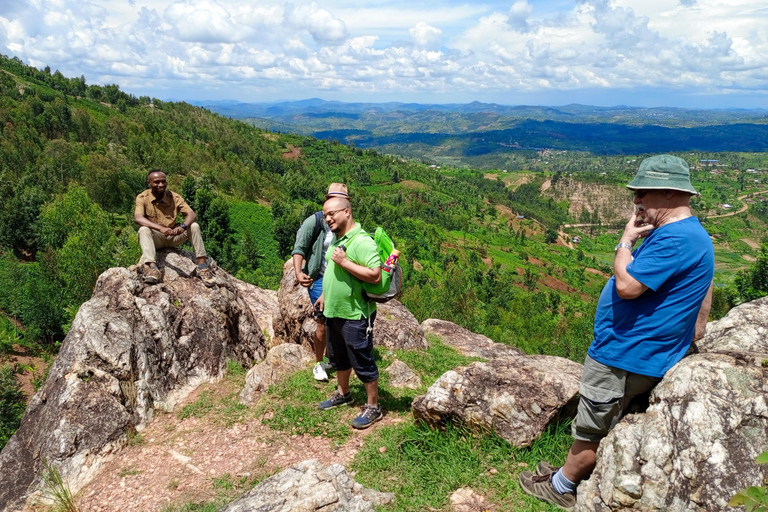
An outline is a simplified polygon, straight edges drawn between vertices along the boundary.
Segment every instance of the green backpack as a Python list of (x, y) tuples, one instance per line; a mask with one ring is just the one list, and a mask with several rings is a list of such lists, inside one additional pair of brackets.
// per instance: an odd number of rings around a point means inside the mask
[(377, 227), (372, 235), (364, 231), (360, 231), (349, 240), (349, 244), (360, 234), (372, 236), (378, 252), (381, 263), (381, 280), (379, 284), (374, 284), (363, 282), (363, 296), (366, 300), (381, 303), (387, 302), (400, 294), (402, 286), (402, 270), (396, 258), (392, 261), (387, 262), (394, 251), (399, 258), (399, 251), (395, 250), (394, 244), (382, 227)]

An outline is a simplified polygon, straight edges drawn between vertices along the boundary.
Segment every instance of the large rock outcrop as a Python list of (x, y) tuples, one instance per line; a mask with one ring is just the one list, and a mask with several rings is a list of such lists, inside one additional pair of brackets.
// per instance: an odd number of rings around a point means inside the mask
[(411, 312), (396, 299), (383, 304), (378, 304), (378, 308), (374, 328), (374, 345), (391, 349), (426, 350), (428, 347), (428, 343), (421, 327)]
[[(297, 282), (291, 259), (284, 264), (283, 275), (278, 292), (278, 309), (273, 322), (277, 343), (299, 343), (305, 345), (309, 350), (313, 350), (316, 326), (307, 290)], [(395, 299), (379, 305), (374, 328), (374, 345), (391, 349), (427, 349), (428, 344), (420, 325), (410, 311)]]
[(414, 417), (434, 427), (442, 427), (448, 419), (479, 430), (491, 430), (517, 447), (529, 446), (545, 430), (548, 425), (562, 414), (569, 415), (573, 413), (577, 404), (582, 365), (563, 358), (551, 356), (508, 356), (495, 358), (488, 362), (478, 362), (446, 372), (428, 389), (427, 394), (415, 398), (412, 405)]
[(260, 327), (266, 339), (268, 348), (278, 345), (281, 341), (276, 338), (274, 322), (278, 309), (278, 305), (277, 292), (273, 290), (266, 290), (233, 278), (234, 284)]
[(256, 365), (248, 371), (245, 381), (245, 385), (240, 394), (240, 401), (244, 404), (250, 404), (261, 393), (265, 391), (272, 385), (287, 375), (304, 367), (313, 359), (308, 351), (299, 345), (287, 343), (279, 345), (270, 349), (264, 361)]
[(335, 464), (325, 467), (313, 459), (300, 463), (265, 480), (237, 500), (222, 508), (219, 512), (312, 512), (316, 511), (331, 512), (374, 512), (376, 507), (394, 501), (394, 494), (383, 493), (364, 487), (353, 479), (341, 465)]
[(111, 268), (99, 277), (92, 298), (81, 306), (44, 385), (31, 401), (19, 429), (0, 454), (0, 502), (5, 510), (16, 510), (36, 488), (44, 459), (56, 468), (75, 493), (97, 472), (106, 457), (124, 445), (128, 434), (142, 429), (151, 419), (156, 408), (169, 410), (199, 384), (222, 376), (229, 358), (249, 367), (265, 357), (266, 351), (264, 336), (231, 277), (221, 270), (217, 270), (216, 285), (209, 289), (194, 275), (195, 266), (189, 253), (173, 250), (158, 252), (159, 263), (164, 269), (163, 283), (152, 286), (144, 285), (133, 269)]
[(287, 260), (283, 268), (283, 276), (277, 293), (278, 307), (273, 320), (275, 335), (275, 343), (297, 343), (305, 346), (308, 350), (312, 351), (314, 346), (314, 335), (316, 328), (316, 322), (313, 316), (312, 308), (307, 289), (299, 284), (295, 275), (292, 260)]
[(766, 466), (755, 464), (754, 458), (768, 447), (768, 342), (765, 334), (768, 330), (768, 298), (736, 307), (723, 319), (709, 324), (705, 338), (696, 344), (697, 354), (686, 357), (671, 369), (651, 394), (650, 405), (645, 414), (629, 415), (601, 442), (597, 455), (598, 463), (593, 475), (578, 487), (577, 510), (637, 510), (644, 511), (671, 510), (683, 512), (726, 510), (728, 500), (738, 491), (749, 486), (764, 485), (767, 471)]
[(486, 336), (472, 332), (452, 322), (438, 319), (426, 319), (421, 325), (424, 332), (439, 337), (447, 345), (455, 349), (464, 356), (491, 359), (511, 355), (525, 355), (524, 351), (515, 347), (495, 342)]

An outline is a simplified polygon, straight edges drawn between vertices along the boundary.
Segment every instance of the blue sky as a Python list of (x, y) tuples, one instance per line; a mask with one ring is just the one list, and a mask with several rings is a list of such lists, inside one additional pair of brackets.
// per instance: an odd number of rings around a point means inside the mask
[(571, 103), (599, 105), (674, 106), (703, 108), (752, 107), (768, 108), (768, 4), (763, 0), (521, 0), (510, 2), (429, 2), (418, 0), (333, 0), (278, 2), (256, 0), (15, 0), (0, 3), (0, 53), (17, 57), (34, 66), (56, 68), (69, 77), (84, 75), (88, 83), (117, 83), (126, 92), (166, 99), (231, 99), (250, 102), (313, 98), (347, 101), (401, 101), (431, 103), (495, 102), (505, 104), (561, 105)]

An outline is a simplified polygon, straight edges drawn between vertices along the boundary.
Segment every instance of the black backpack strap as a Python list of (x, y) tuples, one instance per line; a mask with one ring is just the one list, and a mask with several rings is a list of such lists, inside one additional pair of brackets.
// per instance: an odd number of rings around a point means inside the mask
[(323, 228), (322, 224), (323, 214), (322, 210), (315, 212), (315, 224), (311, 241), (310, 246), (314, 246), (314, 244)]

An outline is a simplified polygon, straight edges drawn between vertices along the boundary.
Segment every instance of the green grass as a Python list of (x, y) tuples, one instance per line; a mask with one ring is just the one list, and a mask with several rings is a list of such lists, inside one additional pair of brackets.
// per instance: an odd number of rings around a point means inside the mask
[(425, 351), (416, 351), (396, 350), (395, 353), (398, 359), (402, 361), (421, 377), (424, 391), (436, 381), (442, 375), (447, 371), (460, 366), (465, 366), (474, 361), (483, 361), (481, 358), (463, 356), (454, 349), (446, 345), (436, 335), (426, 334), (429, 345), (429, 349)]
[(473, 434), (449, 424), (444, 431), (432, 430), (421, 423), (392, 426), (380, 429), (366, 439), (366, 444), (353, 461), (350, 469), (357, 471), (357, 480), (364, 485), (385, 492), (393, 492), (397, 495), (395, 503), (382, 507), (382, 511), (414, 512), (426, 510), (449, 510), (449, 494), (466, 485), (486, 497), (502, 511), (536, 511), (557, 509), (525, 495), (516, 481), (521, 471), (534, 468), (539, 460), (546, 459), (555, 464), (561, 464), (571, 442), (567, 422), (552, 426), (534, 445), (525, 449), (517, 449), (494, 434)]
[(202, 418), (208, 415), (217, 406), (212, 391), (208, 390), (203, 390), (196, 401), (186, 405), (179, 411), (178, 418), (182, 420), (191, 417), (198, 418)]
[(226, 427), (239, 423), (243, 423), (253, 416), (249, 407), (240, 403), (239, 394), (243, 384), (243, 377), (245, 370), (238, 362), (228, 361), (227, 366), (227, 374), (225, 382), (226, 392), (216, 394), (210, 389), (203, 389), (196, 400), (182, 407), (177, 416), (181, 420), (192, 417), (200, 419), (209, 417), (214, 421)]
[[(314, 380), (310, 370), (301, 370), (284, 380), (270, 387), (267, 393), (262, 396), (256, 414), (262, 417), (262, 422), (272, 429), (292, 434), (330, 437), (340, 444), (345, 443), (351, 433), (349, 423), (356, 415), (356, 408), (343, 407), (321, 412), (316, 405), (330, 396), (335, 388), (335, 383), (321, 383)], [(362, 404), (365, 393), (362, 383), (352, 378), (351, 390), (358, 403)]]
[(141, 473), (142, 471), (137, 469), (133, 466), (128, 466), (130, 467), (123, 468), (120, 470), (119, 475), (120, 478), (123, 478), (127, 476), (131, 476), (136, 475)]
[[(262, 417), (262, 422), (271, 428), (288, 434), (320, 436), (329, 438), (339, 445), (345, 443), (351, 435), (350, 421), (359, 414), (357, 407), (341, 407), (325, 411), (318, 410), (317, 404), (330, 396), (335, 388), (335, 383), (319, 383), (312, 378), (311, 370), (302, 370), (274, 385), (262, 396), (256, 414)], [(446, 371), (480, 359), (463, 357), (435, 337), (429, 336), (430, 349), (423, 351), (386, 351), (382, 349), (373, 349), (380, 373), (379, 388), (379, 402), (387, 414), (410, 415), (413, 397), (426, 392), (427, 387)], [(415, 390), (405, 388), (399, 389), (389, 386), (389, 377), (385, 369), (397, 358), (406, 363), (422, 380), (422, 386)], [(355, 399), (355, 405), (363, 405), (366, 394), (363, 384), (353, 376), (350, 383), (350, 389)]]
[(71, 491), (68, 483), (62, 479), (58, 470), (55, 466), (51, 465), (43, 458), (44, 469), (42, 476), (44, 484), (43, 495), (54, 503), (53, 510), (57, 512), (79, 512), (79, 508), (77, 507), (75, 495)]
[(216, 512), (232, 500), (228, 499), (230, 498), (222, 497), (209, 502), (192, 502), (179, 505), (169, 505), (163, 508), (161, 512)]
[[(215, 512), (221, 509), (225, 505), (233, 501), (265, 479), (273, 475), (274, 471), (270, 472), (258, 470), (255, 476), (251, 477), (246, 476), (236, 477), (228, 473), (226, 473), (218, 477), (211, 478), (211, 486), (217, 495), (208, 502), (189, 501), (185, 503), (168, 505), (162, 509), (162, 512)], [(262, 468), (267, 460), (262, 458), (256, 461), (256, 468)], [(174, 481), (174, 485), (171, 486), (172, 490), (178, 487), (178, 481)]]

